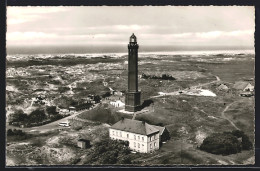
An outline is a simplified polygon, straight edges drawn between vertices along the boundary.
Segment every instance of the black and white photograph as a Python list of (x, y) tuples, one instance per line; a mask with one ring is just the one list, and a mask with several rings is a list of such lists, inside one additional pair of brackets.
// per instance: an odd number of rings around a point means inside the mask
[(219, 165), (223, 166), (236, 165), (255, 165), (255, 10), (254, 6), (22, 6), (7, 6), (6, 52), (6, 117), (5, 166), (12, 166), (134, 166)]

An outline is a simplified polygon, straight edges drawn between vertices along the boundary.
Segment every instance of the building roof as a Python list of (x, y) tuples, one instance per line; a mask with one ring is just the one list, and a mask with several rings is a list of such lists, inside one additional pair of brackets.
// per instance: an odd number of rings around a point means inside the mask
[(79, 142), (87, 142), (88, 144), (89, 140), (83, 139), (82, 139), (78, 139)]
[(239, 81), (235, 83), (233, 87), (234, 89), (243, 90), (245, 88), (247, 87), (245, 86), (249, 86), (247, 85), (251, 83), (240, 81)]
[(162, 135), (165, 129), (165, 127), (164, 127), (153, 125), (154, 127), (160, 131), (159, 134)]
[(160, 132), (160, 128), (159, 130), (158, 126), (151, 125), (142, 121), (128, 119), (124, 118), (125, 119), (122, 119), (110, 127), (113, 129), (121, 130), (124, 131), (138, 134), (145, 135), (149, 135), (151, 134)]

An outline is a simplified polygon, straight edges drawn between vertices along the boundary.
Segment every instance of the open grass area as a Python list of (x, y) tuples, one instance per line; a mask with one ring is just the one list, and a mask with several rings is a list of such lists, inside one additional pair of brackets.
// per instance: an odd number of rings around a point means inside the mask
[(219, 76), (221, 80), (228, 82), (233, 83), (240, 80), (244, 78), (250, 78), (254, 77), (254, 69), (255, 61), (249, 58), (248, 60), (238, 61), (232, 61), (224, 63), (218, 64), (203, 63), (198, 65), (204, 68), (205, 68), (214, 75), (215, 75)]
[(234, 121), (234, 122), (237, 126), (239, 128), (245, 132), (250, 138), (252, 141), (254, 138), (254, 126), (253, 126), (255, 122), (254, 120), (255, 116), (254, 105), (254, 98), (244, 98), (242, 97), (239, 101), (235, 103), (225, 112), (226, 116), (227, 117)]

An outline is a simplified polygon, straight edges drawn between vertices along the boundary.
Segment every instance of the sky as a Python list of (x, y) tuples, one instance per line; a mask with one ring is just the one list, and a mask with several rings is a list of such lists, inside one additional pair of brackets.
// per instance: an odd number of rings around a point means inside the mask
[(135, 7), (131, 6), (119, 7), (107, 7), (103, 6), (97, 7), (61, 7), (7, 7), (7, 47), (14, 46), (42, 46), (46, 45), (73, 46), (81, 45), (84, 46), (111, 46), (127, 45), (130, 36), (133, 32), (137, 37), (138, 44), (148, 46), (230, 46), (247, 46), (254, 47), (254, 31), (255, 27), (254, 20), (254, 7), (246, 6), (210, 6), (202, 7), (188, 6), (184, 7), (178, 6), (145, 6)]

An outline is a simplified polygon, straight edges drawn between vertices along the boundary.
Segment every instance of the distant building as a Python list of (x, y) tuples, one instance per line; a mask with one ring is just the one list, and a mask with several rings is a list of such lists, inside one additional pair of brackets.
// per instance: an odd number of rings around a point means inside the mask
[(83, 139), (79, 139), (77, 143), (77, 146), (83, 149), (89, 148), (90, 146), (90, 141), (88, 140)]
[(237, 90), (248, 91), (254, 91), (254, 86), (247, 82), (239, 81), (240, 82), (236, 82), (233, 87), (233, 88)]
[(131, 149), (138, 152), (145, 153), (151, 152), (160, 148), (160, 144), (162, 136), (163, 136), (164, 132), (166, 132), (166, 128), (164, 127), (157, 126), (151, 125), (142, 121), (128, 119), (122, 118), (122, 119), (113, 125), (109, 128), (109, 136), (111, 139), (118, 140), (128, 141), (130, 149)]
[(75, 112), (76, 110), (76, 108), (72, 106), (69, 107), (69, 112)]
[(115, 101), (112, 101), (109, 103), (115, 107), (122, 107), (126, 105), (121, 101), (119, 100)]
[(86, 103), (88, 103), (95, 104), (100, 102), (100, 100), (99, 96), (89, 94), (86, 99)]

